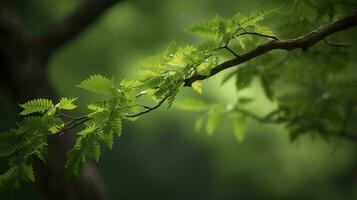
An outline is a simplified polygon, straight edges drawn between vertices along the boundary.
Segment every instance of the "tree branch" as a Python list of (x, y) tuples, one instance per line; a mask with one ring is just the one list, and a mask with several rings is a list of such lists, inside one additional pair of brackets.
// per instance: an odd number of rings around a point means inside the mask
[(48, 53), (50, 53), (66, 43), (68, 41), (75, 37), (89, 25), (102, 15), (105, 11), (116, 3), (122, 0), (86, 0), (86, 2), (78, 8), (71, 14), (62, 21), (56, 24), (50, 26), (38, 35), (39, 40), (44, 44)]
[(344, 133), (340, 136), (346, 139), (351, 140), (357, 142), (357, 134), (356, 133), (348, 132), (342, 132)]
[(184, 86), (191, 86), (194, 81), (206, 79), (226, 69), (230, 68), (248, 61), (252, 59), (262, 55), (270, 51), (279, 49), (289, 51), (295, 49), (301, 49), (304, 51), (306, 51), (312, 46), (326, 37), (334, 33), (348, 29), (357, 26), (357, 11), (354, 11), (352, 14), (340, 20), (330, 24), (328, 24), (319, 28), (304, 36), (299, 37), (294, 39), (280, 40), (275, 40), (271, 41), (259, 46), (255, 49), (247, 53), (235, 58), (222, 63), (218, 65), (211, 70), (210, 74), (206, 75), (195, 74), (189, 78), (185, 79), (185, 83)]

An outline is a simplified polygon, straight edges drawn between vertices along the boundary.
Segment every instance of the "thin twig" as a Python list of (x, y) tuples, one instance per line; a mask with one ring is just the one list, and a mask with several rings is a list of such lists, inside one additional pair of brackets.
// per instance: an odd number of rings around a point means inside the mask
[(59, 116), (64, 117), (69, 119), (73, 119), (71, 120), (75, 119), (75, 117), (64, 113), (58, 113)]
[(83, 116), (81, 117), (73, 118), (72, 120), (67, 122), (66, 124), (69, 125), (77, 121), (88, 118), (88, 116)]
[(86, 122), (87, 120), (88, 122), (91, 118), (88, 117), (79, 122), (75, 124), (68, 126), (53, 134), (54, 135), (61, 134), (78, 126)]
[(239, 55), (232, 50), (232, 49), (227, 46), (224, 48), (226, 49), (232, 54), (236, 57), (239, 57)]
[(145, 114), (154, 110), (160, 107), (166, 100), (167, 99), (171, 96), (167, 95), (165, 98), (161, 99), (159, 103), (153, 107), (148, 107), (148, 109), (144, 111), (134, 114), (130, 115), (125, 116), (131, 118), (137, 117), (141, 115)]
[(245, 35), (254, 35), (267, 38), (275, 40), (279, 40), (280, 39), (275, 36), (269, 35), (268, 35), (260, 33), (254, 32), (245, 32), (241, 33), (235, 36), (238, 37)]

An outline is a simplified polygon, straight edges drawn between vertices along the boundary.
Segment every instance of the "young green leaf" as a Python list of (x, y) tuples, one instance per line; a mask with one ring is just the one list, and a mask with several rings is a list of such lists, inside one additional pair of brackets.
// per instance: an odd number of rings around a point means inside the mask
[(48, 110), (54, 106), (51, 100), (47, 99), (35, 99), (30, 101), (29, 101), (23, 104), (20, 104), (20, 107), (24, 109), (20, 114), (21, 115), (26, 115), (38, 112), (44, 112)]
[(233, 127), (234, 135), (238, 142), (242, 142), (245, 138), (246, 134), (246, 117), (241, 115), (237, 113), (235, 113), (231, 115), (232, 123)]
[(211, 20), (199, 23), (187, 29), (188, 32), (211, 38), (217, 40), (223, 40), (227, 32), (229, 33), (232, 29), (229, 25), (228, 21), (227, 21), (223, 18), (222, 17), (217, 15), (216, 17)]
[(80, 88), (85, 89), (94, 93), (105, 95), (112, 95), (113, 93), (113, 82), (107, 78), (103, 76), (99, 75), (92, 75), (87, 79), (83, 81), (78, 85), (76, 85)]
[(141, 61), (141, 64), (146, 67), (152, 68), (152, 69), (156, 68), (160, 70), (163, 70), (168, 61), (168, 59), (163, 55), (158, 55), (156, 56), (151, 56)]
[(272, 84), (270, 83), (273, 82), (273, 78), (271, 82), (268, 79), (269, 78), (265, 75), (261, 75), (260, 77), (261, 85), (263, 89), (265, 96), (271, 101), (273, 101), (274, 97), (274, 91), (272, 87)]
[(67, 160), (65, 164), (66, 172), (67, 175), (69, 175), (73, 174), (77, 176), (80, 176), (83, 169), (85, 165), (85, 160), (86, 162), (83, 149), (78, 148), (74, 148), (67, 152)]
[(73, 102), (78, 98), (61, 98), (59, 104), (58, 108), (60, 109), (67, 110), (72, 110), (76, 108), (77, 107)]
[(202, 129), (203, 124), (204, 120), (204, 117), (198, 117), (200, 118), (196, 119), (195, 124), (195, 131), (198, 132)]
[(208, 115), (206, 123), (206, 131), (208, 135), (212, 135), (214, 132), (218, 124), (222, 114), (220, 110), (217, 108), (212, 108), (208, 113)]
[(32, 165), (24, 163), (20, 166), (19, 171), (19, 176), (20, 176), (22, 180), (27, 182), (28, 181), (34, 182), (35, 180), (34, 171)]
[(113, 133), (112, 129), (108, 128), (106, 128), (102, 131), (104, 132), (101, 132), (100, 136), (100, 140), (108, 149), (112, 149), (113, 145)]
[(181, 100), (174, 103), (174, 107), (180, 109), (188, 111), (203, 111), (207, 110), (210, 106), (206, 103), (203, 101), (196, 99), (191, 98), (187, 98), (182, 100)]
[(90, 143), (89, 143), (86, 148), (87, 148), (87, 156), (93, 159), (97, 162), (99, 162), (100, 152), (100, 146), (98, 142), (94, 141)]
[(192, 89), (199, 93), (200, 94), (202, 94), (202, 83), (200, 81), (196, 81), (192, 83)]
[(121, 118), (117, 117), (113, 119), (112, 120), (112, 124), (113, 132), (119, 137), (121, 136), (122, 132), (122, 122)]

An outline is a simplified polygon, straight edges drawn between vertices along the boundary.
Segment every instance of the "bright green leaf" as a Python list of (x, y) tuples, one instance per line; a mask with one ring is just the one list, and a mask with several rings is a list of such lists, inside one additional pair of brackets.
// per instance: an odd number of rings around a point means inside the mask
[(27, 115), (33, 113), (39, 112), (43, 112), (48, 110), (54, 106), (51, 100), (47, 99), (36, 99), (29, 101), (23, 104), (20, 104), (20, 107), (24, 109), (20, 114), (21, 115)]
[(246, 117), (236, 113), (232, 115), (231, 114), (232, 123), (233, 127), (234, 135), (238, 142), (242, 142), (245, 138), (246, 134)]
[(193, 90), (194, 90), (200, 94), (202, 94), (202, 83), (200, 81), (196, 81), (192, 83), (192, 86)]
[(78, 98), (61, 98), (60, 101), (58, 108), (60, 109), (67, 110), (72, 110), (76, 108), (77, 107), (73, 102)]
[(87, 79), (83, 81), (78, 85), (76, 85), (80, 88), (85, 89), (94, 93), (105, 95), (112, 95), (113, 93), (113, 85), (112, 81), (100, 75), (92, 75)]
[(202, 129), (203, 124), (204, 120), (204, 117), (199, 117), (201, 118), (196, 119), (195, 124), (195, 131), (198, 132)]
[(221, 114), (222, 114), (219, 109), (215, 108), (213, 109), (211, 109), (208, 113), (208, 115), (206, 123), (206, 131), (208, 135), (212, 135), (216, 128), (218, 124), (220, 119), (221, 119)]
[(92, 158), (97, 162), (99, 162), (100, 152), (100, 146), (98, 142), (93, 142), (89, 144), (88, 144), (86, 148), (86, 152), (88, 157)]
[(186, 98), (188, 99), (182, 99), (184, 100), (177, 101), (174, 103), (174, 107), (180, 109), (190, 111), (204, 111), (208, 109), (209, 107), (210, 106), (206, 103), (200, 100), (191, 98)]

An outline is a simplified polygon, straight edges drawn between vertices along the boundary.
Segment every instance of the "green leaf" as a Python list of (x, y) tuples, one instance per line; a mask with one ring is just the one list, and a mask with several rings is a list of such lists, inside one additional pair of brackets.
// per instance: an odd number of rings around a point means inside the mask
[(92, 142), (92, 143), (87, 145), (86, 149), (88, 157), (92, 158), (97, 162), (99, 162), (100, 152), (100, 146), (98, 142)]
[(201, 51), (205, 51), (212, 52), (216, 49), (221, 45), (221, 42), (217, 40), (213, 39), (210, 39), (206, 41), (199, 45), (198, 48)]
[(78, 136), (85, 137), (92, 133), (97, 129), (96, 126), (92, 125), (93, 126), (88, 126), (77, 134), (80, 135)]
[(233, 127), (234, 135), (238, 142), (242, 142), (245, 138), (246, 134), (246, 117), (242, 115), (235, 113), (232, 116), (231, 114), (232, 123)]
[(253, 67), (255, 66), (244, 66), (240, 68), (236, 71), (236, 86), (237, 90), (240, 90), (246, 88), (251, 85), (251, 84), (253, 81), (253, 79), (256, 74), (256, 69)]
[(34, 155), (44, 163), (46, 163), (46, 162), (48, 155), (48, 145), (47, 143), (43, 143), (45, 144), (41, 145), (37, 148), (36, 149), (33, 153)]
[(100, 75), (92, 75), (87, 79), (81, 82), (77, 87), (90, 91), (94, 93), (105, 95), (113, 95), (113, 82), (105, 77), (104, 77)]
[(202, 94), (202, 83), (200, 81), (196, 81), (192, 83), (192, 86), (193, 90), (194, 90), (200, 94)]
[(218, 124), (221, 117), (221, 112), (218, 108), (214, 108), (209, 111), (206, 123), (206, 131), (208, 135), (212, 135), (214, 132)]
[(223, 85), (224, 84), (236, 75), (238, 70), (235, 70), (230, 72), (226, 74), (225, 74), (224, 78), (222, 80), (221, 84)]
[(197, 49), (195, 46), (191, 45), (186, 45), (186, 46), (178, 48), (176, 53), (172, 56), (172, 58), (169, 62), (170, 65), (175, 66), (184, 67), (189, 65), (195, 62), (194, 56), (195, 54), (193, 53), (197, 51)]
[(240, 37), (235, 37), (239, 44), (242, 48), (244, 51), (245, 49), (245, 45), (242, 38)]
[(91, 110), (95, 112), (91, 114), (93, 114), (103, 112), (108, 110), (107, 107), (107, 102), (102, 102), (100, 103), (94, 103), (87, 105), (87, 107), (90, 111)]
[(67, 175), (73, 174), (79, 177), (85, 165), (85, 161), (86, 161), (84, 154), (84, 153), (85, 152), (77, 147), (72, 149), (67, 152), (67, 160), (65, 164), (66, 172)]
[(272, 87), (272, 84), (271, 83), (272, 81), (273, 83), (273, 78), (271, 82), (268, 79), (268, 77), (264, 75), (260, 75), (261, 85), (263, 89), (265, 96), (271, 101), (273, 101), (274, 97), (274, 91)]
[(250, 103), (255, 100), (253, 99), (255, 98), (245, 97), (241, 97), (237, 99), (239, 100), (237, 101), (239, 105), (245, 105)]
[(170, 43), (164, 53), (165, 57), (169, 59), (175, 54), (178, 49), (178, 46), (176, 42), (170, 42)]
[(174, 89), (176, 90), (172, 91), (172, 93), (167, 100), (168, 108), (172, 108), (171, 107), (173, 104), (176, 98), (177, 93), (178, 95), (179, 89)]
[(254, 26), (254, 32), (262, 34), (271, 36), (275, 36), (275, 35), (272, 30), (271, 30), (267, 27), (256, 24)]
[(164, 55), (158, 55), (156, 56), (151, 56), (141, 61), (141, 64), (146, 67), (154, 68), (158, 68), (160, 70), (164, 69), (165, 65), (167, 64), (168, 60)]
[(136, 80), (127, 80), (125, 79), (121, 81), (120, 84), (121, 87), (124, 88), (130, 89), (139, 87), (141, 85), (140, 81)]
[(119, 137), (121, 136), (122, 132), (122, 122), (121, 118), (117, 117), (113, 119), (112, 120), (112, 128), (114, 133)]
[(106, 127), (100, 135), (100, 140), (108, 149), (112, 149), (113, 143), (113, 133), (112, 129), (107, 128)]
[(67, 110), (72, 110), (76, 108), (77, 107), (73, 102), (78, 98), (61, 98), (60, 101), (58, 108), (60, 109)]
[(64, 121), (63, 123), (62, 119), (54, 117), (49, 118), (45, 119), (44, 118), (43, 123), (45, 123), (47, 127), (47, 130), (51, 132), (53, 134), (57, 133), (60, 130), (64, 127)]
[(266, 8), (264, 9), (259, 11), (251, 14), (250, 17), (246, 17), (239, 13), (233, 16), (232, 20), (236, 23), (240, 25), (239, 26), (245, 29), (247, 27), (256, 25), (259, 21), (263, 20), (265, 16), (274, 12), (275, 12), (281, 8)]
[(196, 69), (197, 73), (201, 74), (202, 75), (209, 75), (209, 74), (213, 67), (217, 66), (219, 59), (219, 57), (217, 56), (211, 56), (210, 58), (206, 59), (205, 60), (205, 61), (200, 64)]
[(21, 115), (27, 115), (33, 113), (40, 112), (44, 112), (54, 107), (54, 106), (51, 100), (47, 99), (33, 99), (35, 100), (31, 100), (23, 104), (20, 104), (20, 107), (24, 109), (20, 114)]
[(99, 141), (102, 140), (101, 133), (96, 126), (92, 125), (89, 125), (83, 130), (79, 133), (78, 132), (78, 137), (74, 146), (74, 147), (67, 152), (67, 160), (65, 166), (67, 175), (73, 174), (77, 176), (79, 176), (80, 175), (82, 171), (86, 161), (86, 157), (94, 158), (97, 162), (99, 160), (100, 152), (100, 150)]
[(208, 109), (209, 107), (210, 106), (206, 103), (200, 100), (191, 98), (187, 98), (182, 100), (181, 100), (174, 103), (174, 107), (180, 109), (188, 111), (204, 111)]
[[(0, 133), (0, 157), (5, 157), (10, 155), (18, 149), (18, 147), (20, 147), (23, 145), (13, 145), (18, 143), (22, 144), (23, 142), (24, 141), (19, 141), (18, 136), (18, 131), (15, 129), (10, 129), (10, 130), (6, 132)], [(29, 140), (25, 140), (27, 144), (28, 141)]]
[(34, 172), (33, 169), (32, 165), (24, 163), (24, 164), (21, 165), (19, 169), (19, 174), (22, 180), (27, 181), (25, 182), (29, 181), (34, 182), (35, 180)]
[(6, 189), (13, 187), (18, 188), (20, 187), (19, 170), (19, 166), (15, 165), (17, 166), (11, 166), (6, 172), (1, 175), (0, 176), (0, 192), (6, 191)]
[(202, 129), (203, 124), (204, 120), (204, 117), (199, 117), (201, 118), (196, 119), (195, 124), (195, 131), (198, 132)]
[(216, 17), (211, 20), (199, 23), (187, 29), (186, 31), (203, 36), (218, 40), (224, 40), (227, 33), (231, 32), (235, 29), (229, 25), (234, 25), (220, 16), (217, 15)]

